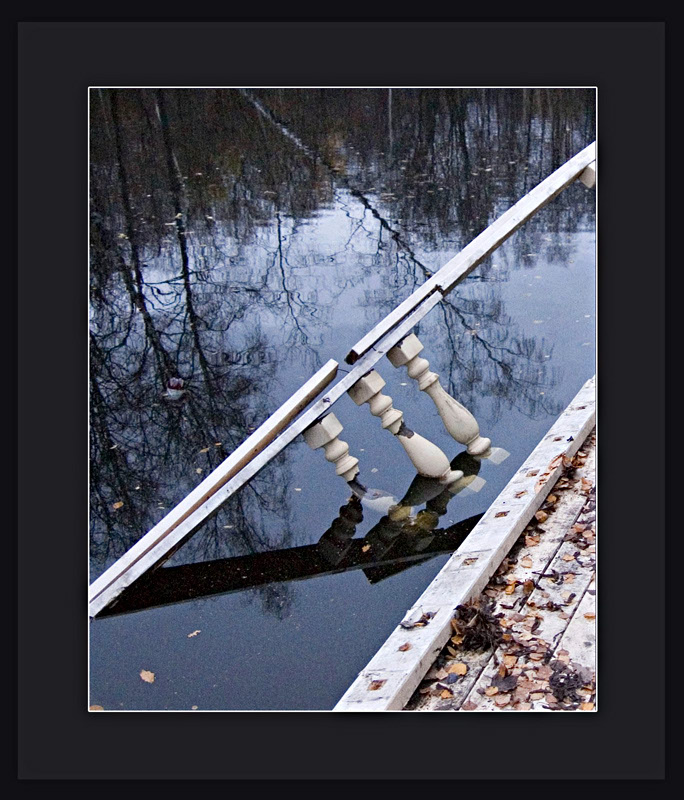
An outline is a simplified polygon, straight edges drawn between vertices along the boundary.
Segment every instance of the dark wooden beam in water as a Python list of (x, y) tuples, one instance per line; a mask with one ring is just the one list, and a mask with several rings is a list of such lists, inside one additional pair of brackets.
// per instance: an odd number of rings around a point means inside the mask
[(159, 569), (149, 573), (125, 591), (108, 607), (99, 614), (99, 618), (116, 615), (223, 594), (241, 591), (270, 584), (301, 580), (360, 569), (369, 572), (369, 582), (374, 583), (404, 568), (442, 554), (454, 552), (481, 518), (480, 513), (447, 528), (431, 531), (412, 526), (394, 524), (385, 518), (363, 538), (345, 540), (335, 535), (332, 527), (317, 544)]

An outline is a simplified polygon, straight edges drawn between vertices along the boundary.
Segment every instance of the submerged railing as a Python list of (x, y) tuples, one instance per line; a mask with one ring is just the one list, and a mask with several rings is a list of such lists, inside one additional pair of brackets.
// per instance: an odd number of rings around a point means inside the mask
[(89, 591), (89, 615), (94, 616), (112, 603), (125, 589), (152, 568), (167, 560), (209, 516), (300, 434), (313, 449), (323, 448), (326, 458), (358, 494), (365, 490), (358, 481), (359, 463), (339, 436), (344, 428), (329, 408), (347, 392), (357, 405), (368, 403), (371, 412), (402, 446), (419, 475), (436, 480), (448, 487), (463, 479), (463, 472), (452, 467), (441, 449), (406, 425), (402, 411), (394, 408), (392, 398), (382, 393), (385, 382), (374, 367), (386, 355), (394, 367), (406, 366), (408, 374), (433, 401), (448, 433), (474, 456), (497, 458), (489, 439), (482, 437), (474, 415), (441, 387), (438, 375), (429, 369), (429, 362), (420, 355), (424, 346), (412, 331), (419, 321), (517, 229), (578, 178), (590, 189), (596, 184), (596, 144), (592, 143), (556, 170), (495, 221), (381, 321), (352, 348), (345, 359), (353, 368), (318, 400), (314, 399), (334, 381), (339, 365), (334, 359), (329, 361), (171, 511), (119, 559), (91, 584)]

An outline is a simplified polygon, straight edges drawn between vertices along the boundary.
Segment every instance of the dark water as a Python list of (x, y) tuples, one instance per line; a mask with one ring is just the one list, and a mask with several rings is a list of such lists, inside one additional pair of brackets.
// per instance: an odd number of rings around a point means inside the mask
[[(126, 551), (329, 358), (339, 360), (370, 328), (521, 196), (595, 138), (593, 90), (328, 89), (168, 90), (91, 90), (91, 581)], [(384, 510), (349, 501), (349, 490), (322, 456), (298, 439), (235, 496), (138, 590), (123, 595), (116, 614), (91, 623), (90, 703), (118, 709), (330, 709), (585, 381), (594, 373), (594, 192), (574, 183), (504, 244), (419, 325), (417, 331), (445, 388), (477, 416), (483, 434), (512, 454), (502, 463), (459, 461), (464, 471), (486, 481), (480, 491), (438, 496), (433, 487), (412, 485), (412, 530), (388, 520)], [(369, 413), (345, 396), (334, 407), (365, 485), (403, 499), (416, 476), (402, 449)], [(385, 359), (376, 366), (408, 424), (455, 459), (464, 449), (448, 436), (430, 399)], [(188, 393), (177, 404), (161, 398), (170, 377), (183, 377)], [(140, 680), (141, 669), (155, 672), (154, 684)]]

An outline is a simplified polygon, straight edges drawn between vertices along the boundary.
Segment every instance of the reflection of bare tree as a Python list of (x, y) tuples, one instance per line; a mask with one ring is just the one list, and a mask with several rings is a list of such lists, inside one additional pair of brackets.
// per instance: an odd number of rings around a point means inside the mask
[[(131, 195), (130, 160), (123, 142), (119, 101), (114, 92), (111, 113), (118, 169), (106, 171), (109, 181), (93, 180), (93, 219), (91, 242), (92, 325), (91, 344), (91, 507), (93, 568), (99, 570), (122, 553), (227, 455), (269, 411), (264, 386), (272, 377), (275, 365), (257, 329), (236, 348), (207, 350), (207, 343), (217, 332), (223, 336), (249, 303), (249, 294), (231, 295), (232, 304), (211, 303), (195, 296), (202, 286), (193, 267), (192, 253), (185, 243), (186, 229), (182, 222), (183, 194), (177, 171), (170, 174), (170, 192), (174, 202), (178, 259), (168, 253), (173, 277), (160, 281), (147, 280), (150, 243), (138, 234)], [(197, 533), (183, 552), (183, 557), (215, 557), (288, 543), (287, 460), (276, 462), (277, 480), (264, 486), (259, 478)], [(159, 396), (169, 377), (182, 374), (190, 389), (182, 404), (165, 403)], [(117, 225), (115, 203), (126, 232), (118, 238), (105, 223)], [(273, 529), (272, 518), (278, 519), (278, 539), (273, 541), (266, 532)], [(169, 137), (167, 155), (175, 162)]]
[[(120, 555), (273, 410), (272, 393), (282, 363), (299, 364), (306, 375), (320, 365), (317, 348), (329, 339), (330, 320), (344, 295), (367, 285), (364, 269), (348, 269), (360, 262), (380, 277), (364, 296), (372, 323), (443, 263), (445, 252), (456, 252), (529, 188), (593, 138), (593, 94), (575, 90), (392, 90), (392, 153), (388, 142), (388, 98), (386, 90), (168, 90), (95, 90), (91, 94), (91, 462), (93, 567), (98, 570)], [(442, 303), (444, 350), (454, 354), (445, 372), (449, 391), (474, 409), (482, 394), (495, 399), (501, 410), (514, 405), (527, 414), (553, 411), (546, 398), (556, 379), (544, 340), (518, 335), (496, 288), (509, 270), (528, 267), (530, 253), (565, 264), (572, 255), (565, 233), (592, 227), (592, 194), (570, 188), (515, 235), (498, 270), (484, 263), (471, 278), (488, 286), (471, 293), (466, 285)], [(201, 529), (174, 559), (212, 558), (288, 545), (290, 512), (286, 500), (288, 457), (285, 453)], [(333, 210), (349, 227), (332, 242), (307, 236), (309, 220)], [(159, 397), (170, 377), (184, 377), (189, 391), (181, 404), (170, 404)], [(247, 95), (257, 99), (271, 120), (256, 108)]]
[[(497, 416), (505, 406), (514, 407), (533, 417), (543, 410), (547, 414), (557, 414), (561, 408), (547, 399), (545, 391), (556, 385), (558, 377), (546, 362), (552, 355), (550, 347), (533, 337), (516, 336), (511, 318), (504, 314), (502, 304), (493, 291), (488, 291), (474, 301), (453, 296), (442, 303), (446, 335), (453, 355), (449, 367), (449, 389), (475, 410), (481, 397), (494, 398)], [(410, 122), (417, 127), (404, 152), (411, 152), (411, 144), (415, 145), (414, 157), (423, 168), (429, 163), (430, 171), (420, 173), (421, 178), (436, 174), (439, 181), (447, 183), (459, 174), (459, 166), (475, 175), (480, 173), (470, 170), (471, 160), (465, 129), (466, 106), (458, 104), (450, 109), (449, 126), (444, 136), (448, 141), (438, 141), (439, 116), (425, 114), (422, 103)], [(417, 256), (407, 236), (388, 220), (368, 196), (354, 187), (352, 179), (345, 176), (328, 156), (317, 154), (317, 158), (379, 224), (379, 234), (386, 230), (396, 246), (397, 257), (394, 261), (394, 273), (385, 296), (376, 291), (368, 296), (367, 306), (388, 312), (396, 305), (396, 291), (398, 286), (416, 288), (419, 274), (426, 278), (432, 273)], [(457, 195), (458, 216), (470, 219), (475, 225), (469, 229), (469, 238), (484, 229), (502, 209), (492, 202), (493, 195), (485, 181), (485, 191), (476, 216), (472, 214), (472, 196)], [(491, 104), (487, 104), (487, 117), (475, 128), (484, 140), (479, 146), (488, 153), (487, 159), (496, 159), (497, 149), (492, 150), (492, 127)], [(260, 100), (257, 105), (261, 113), (287, 135), (287, 127)], [(486, 263), (474, 278), (492, 283), (504, 276), (503, 270), (493, 274)], [(518, 251), (530, 248), (529, 241), (539, 241), (539, 231), (528, 232), (517, 239)], [(543, 239), (557, 242), (553, 252), (555, 260), (567, 260), (559, 237), (547, 234)], [(446, 235), (449, 224), (448, 214), (435, 213), (434, 218), (444, 226), (439, 232), (440, 240)], [(526, 132), (527, 160), (533, 157), (531, 150), (532, 117), (530, 112)], [(546, 124), (542, 116), (539, 161), (543, 165)], [(508, 192), (527, 191), (527, 171), (523, 170), (523, 188), (513, 184)], [(311, 158), (312, 150), (293, 134), (288, 135)], [(406, 196), (406, 188), (391, 168), (389, 173), (400, 183), (395, 195)], [(361, 228), (365, 231), (362, 218), (348, 243)], [(566, 155), (557, 150), (554, 155), (561, 159)], [(492, 172), (494, 168), (484, 166), (484, 174)], [(458, 147), (461, 159), (453, 157)], [(473, 185), (466, 175), (464, 185)], [(427, 150), (419, 145), (427, 139)]]

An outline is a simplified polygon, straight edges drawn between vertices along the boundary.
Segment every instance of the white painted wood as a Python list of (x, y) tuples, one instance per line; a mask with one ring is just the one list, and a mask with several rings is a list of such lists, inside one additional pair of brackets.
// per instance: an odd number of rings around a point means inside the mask
[(581, 174), (596, 157), (595, 142), (577, 154), (533, 189), (474, 239), (461, 251), (380, 322), (351, 349), (344, 360), (353, 364), (379, 340), (427, 297), (435, 291), (445, 294), (467, 276), (475, 267), (498, 247), (528, 219), (552, 200)]
[(566, 650), (569, 654), (570, 660), (595, 671), (596, 667), (596, 615), (595, 574), (591, 579), (574, 615), (562, 636), (558, 645), (558, 650)]
[(303, 438), (312, 449), (323, 447), (326, 459), (334, 464), (336, 470), (336, 474), (344, 478), (348, 483), (359, 473), (358, 459), (349, 455), (349, 445), (338, 438), (344, 428), (335, 415), (331, 413), (303, 432)]
[(430, 370), (429, 361), (419, 355), (425, 347), (413, 332), (388, 352), (387, 358), (394, 367), (406, 366), (408, 375), (417, 382), (420, 390), (425, 392), (433, 401), (445, 427), (451, 436), (458, 442), (467, 446), (467, 452), (472, 455), (484, 455), (490, 448), (491, 440), (480, 436), (479, 425), (471, 412), (446, 392), (440, 383), (438, 374)]
[(406, 427), (403, 422), (403, 412), (394, 408), (392, 398), (381, 393), (386, 381), (373, 369), (350, 388), (348, 394), (357, 405), (368, 403), (372, 414), (380, 418), (383, 429), (389, 430), (401, 444), (418, 473), (423, 476), (437, 479), (443, 483), (448, 484), (464, 477), (461, 470), (451, 470), (449, 459), (438, 446)]
[(594, 161), (584, 170), (580, 176), (580, 180), (586, 187), (591, 189), (595, 187), (596, 179), (596, 162)]
[(331, 407), (363, 374), (369, 370), (440, 301), (439, 295), (427, 299), (379, 342), (339, 381), (299, 417), (260, 453), (197, 508), (188, 515), (163, 538), (151, 537), (149, 533), (128, 551), (115, 565), (121, 563), (126, 567), (105, 586), (99, 584), (97, 593), (93, 591), (97, 581), (92, 584), (89, 591), (89, 616), (94, 616), (117, 597), (124, 590), (148, 570), (160, 563), (229, 498), (243, 486), (301, 433), (321, 416), (329, 411)]
[[(425, 673), (450, 636), (452, 615), (456, 606), (467, 602), (481, 592), (531, 518), (541, 505), (561, 473), (563, 456), (570, 457), (575, 454), (595, 424), (595, 379), (591, 378), (583, 387), (483, 516), (467, 538), (420, 597), (409, 613), (418, 608), (431, 615), (424, 626), (407, 630), (398, 626), (336, 705), (335, 711), (399, 710), (406, 704)], [(406, 643), (411, 644), (409, 649), (399, 650)]]

